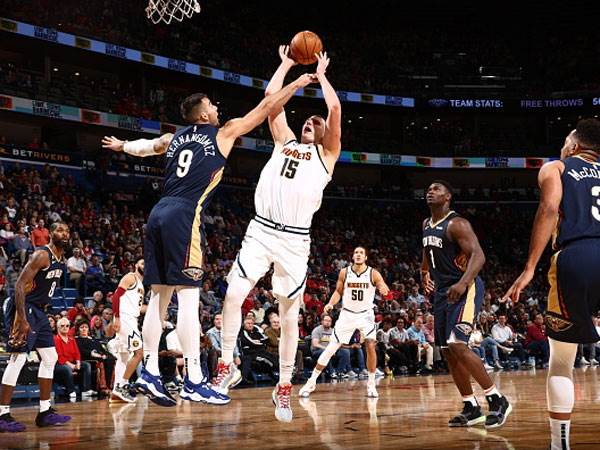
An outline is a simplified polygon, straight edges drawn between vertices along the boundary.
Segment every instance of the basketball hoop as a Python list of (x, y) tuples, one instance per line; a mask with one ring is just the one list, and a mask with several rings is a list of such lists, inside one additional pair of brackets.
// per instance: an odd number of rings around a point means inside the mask
[(190, 18), (195, 13), (200, 13), (201, 9), (200, 5), (197, 0), (150, 0), (146, 9), (145, 9), (148, 19), (157, 24), (161, 21), (169, 25), (173, 19), (181, 22), (186, 18)]

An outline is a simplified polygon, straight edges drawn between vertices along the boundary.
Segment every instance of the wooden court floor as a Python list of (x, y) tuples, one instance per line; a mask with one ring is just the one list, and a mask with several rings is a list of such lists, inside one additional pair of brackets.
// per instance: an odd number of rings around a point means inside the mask
[[(319, 385), (309, 400), (297, 398), (298, 387), (294, 388), (293, 408), (295, 417), (291, 424), (280, 424), (274, 417), (269, 388), (232, 390), (233, 402), (223, 407), (194, 404), (184, 402), (173, 408), (161, 408), (140, 397), (135, 405), (110, 406), (106, 400), (59, 404), (59, 412), (74, 416), (72, 422), (60, 428), (38, 429), (33, 424), (36, 407), (19, 407), (12, 410), (13, 416), (26, 423), (28, 431), (17, 434), (0, 434), (0, 449), (139, 449), (188, 448), (243, 450), (296, 448), (321, 449), (547, 449), (548, 443), (545, 392), (546, 371), (532, 370), (494, 374), (497, 384), (513, 403), (514, 411), (506, 425), (499, 430), (487, 432), (484, 428), (448, 429), (447, 420), (462, 406), (449, 376), (404, 377), (380, 380), (379, 387), (380, 398), (376, 400), (366, 399), (366, 381), (352, 381)], [(572, 428), (572, 449), (600, 449), (600, 367), (575, 370), (576, 406)], [(480, 402), (486, 401), (479, 394)]]

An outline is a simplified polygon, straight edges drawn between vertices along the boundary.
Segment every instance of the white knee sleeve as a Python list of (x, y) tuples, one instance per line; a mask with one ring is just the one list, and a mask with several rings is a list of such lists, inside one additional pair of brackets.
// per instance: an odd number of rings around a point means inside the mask
[(323, 352), (318, 359), (317, 363), (322, 366), (327, 366), (330, 360), (335, 354), (341, 346), (341, 344), (336, 342), (331, 341)]
[(229, 283), (223, 306), (223, 323), (221, 332), (222, 338), (222, 359), (227, 364), (233, 363), (233, 354), (236, 344), (237, 337), (241, 328), (242, 321), (241, 314), (241, 307), (244, 301), (254, 284), (251, 280), (232, 273), (229, 278)]
[(178, 305), (178, 317), (176, 330), (179, 341), (181, 345), (187, 374), (192, 383), (196, 384), (201, 382), (200, 355), (200, 333), (199, 310), (199, 300), (200, 290), (196, 287), (191, 287), (177, 286)]
[(16, 386), (18, 377), (23, 367), (26, 362), (27, 357), (26, 353), (12, 353), (7, 366), (4, 372), (2, 380), (2, 384), (12, 386)]
[(36, 349), (40, 355), (41, 360), (38, 372), (38, 378), (49, 379), (53, 379), (54, 369), (56, 364), (58, 360), (58, 356), (55, 347), (50, 347), (46, 348), (42, 348)]
[(158, 352), (160, 340), (162, 333), (162, 323), (172, 296), (175, 287), (163, 285), (152, 285), (150, 300), (146, 312), (142, 328), (142, 336), (146, 368), (152, 375), (159, 375), (158, 358)]
[(574, 386), (572, 378), (573, 367), (577, 351), (577, 344), (571, 343), (567, 343), (549, 339), (550, 349), (550, 359), (547, 383), (547, 395), (548, 411), (558, 413), (571, 413), (574, 405)]
[(299, 300), (293, 301), (287, 298), (278, 296), (279, 302), (279, 311), (281, 323), (281, 335), (279, 345), (280, 383), (287, 383), (291, 381), (297, 352), (299, 331), (298, 330), (298, 317), (300, 306)]

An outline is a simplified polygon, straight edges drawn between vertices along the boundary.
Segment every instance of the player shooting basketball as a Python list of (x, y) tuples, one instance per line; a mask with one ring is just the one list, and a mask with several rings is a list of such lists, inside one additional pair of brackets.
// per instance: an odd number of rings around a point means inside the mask
[[(278, 299), (281, 322), (280, 354), (280, 380), (272, 396), (276, 407), (275, 415), (278, 420), (288, 422), (293, 419), (290, 403), (291, 381), (298, 341), (298, 315), (307, 275), (307, 266), (310, 249), (310, 228), (313, 215), (320, 207), (324, 188), (329, 182), (341, 151), (341, 104), (325, 74), (329, 61), (328, 55), (319, 53), (316, 73), (329, 111), (327, 121), (318, 116), (310, 116), (303, 125), (300, 143), (288, 125), (283, 107), (269, 115), (269, 124), (275, 145), (270, 160), (262, 170), (255, 194), (256, 215), (249, 225), (240, 251), (228, 277), (229, 284), (223, 309), (222, 358), (218, 366), (217, 389), (224, 394), (240, 377), (239, 371), (233, 363), (233, 351), (241, 323), (240, 309), (244, 300), (257, 281), (274, 265), (274, 273), (272, 278), (273, 292)], [(267, 97), (279, 94), (288, 70), (296, 64), (288, 55), (288, 48), (283, 46), (278, 50), (282, 61), (264, 92)]]

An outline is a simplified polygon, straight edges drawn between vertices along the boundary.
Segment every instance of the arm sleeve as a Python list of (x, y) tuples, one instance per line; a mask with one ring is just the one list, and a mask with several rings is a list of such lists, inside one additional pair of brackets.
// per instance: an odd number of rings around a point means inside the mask
[(112, 297), (112, 301), (113, 313), (116, 318), (120, 317), (120, 299), (122, 295), (126, 292), (122, 287), (118, 287), (116, 291), (114, 293)]

